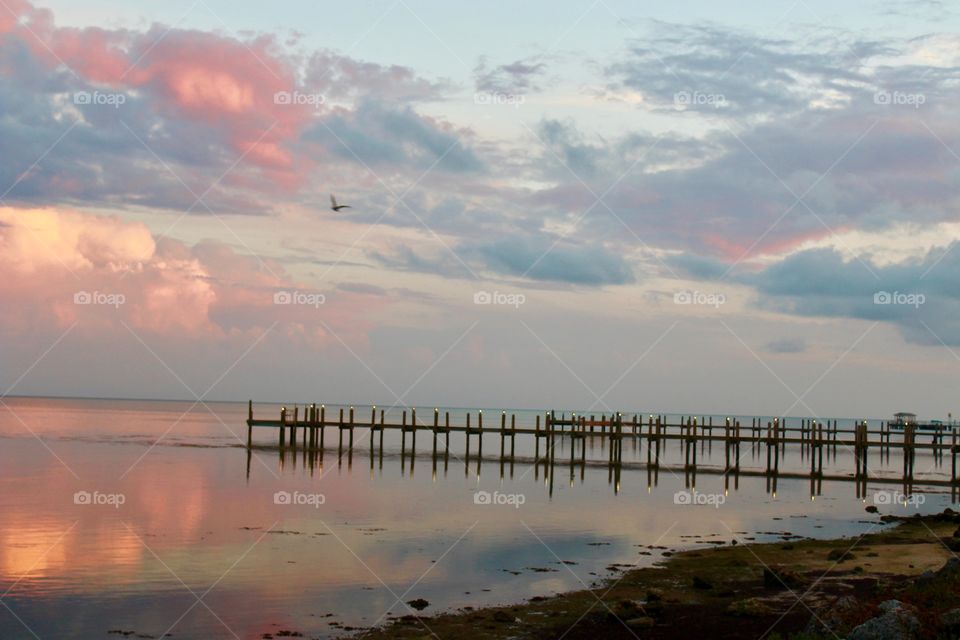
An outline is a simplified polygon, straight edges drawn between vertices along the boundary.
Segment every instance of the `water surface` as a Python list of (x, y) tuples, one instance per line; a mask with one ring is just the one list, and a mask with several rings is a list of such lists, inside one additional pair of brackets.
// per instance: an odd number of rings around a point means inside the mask
[[(726, 485), (722, 474), (723, 446), (702, 446), (697, 458), (702, 467), (695, 479), (671, 467), (684, 461), (679, 443), (669, 443), (661, 453), (662, 468), (654, 478), (647, 472), (645, 443), (626, 440), (619, 479), (606, 467), (609, 451), (602, 437), (587, 441), (588, 464), (569, 466), (569, 442), (559, 441), (553, 473), (535, 464), (531, 438), (518, 436), (514, 464), (498, 462), (500, 441), (494, 432), (485, 436), (484, 459), (478, 466), (475, 437), (468, 461), (463, 434), (451, 435), (449, 455), (432, 459), (430, 435), (419, 434), (415, 459), (401, 450), (399, 433), (387, 433), (383, 457), (369, 454), (367, 429), (356, 429), (354, 452), (338, 452), (335, 431), (328, 431), (323, 457), (273, 451), (274, 431), (256, 431), (257, 448), (248, 455), (246, 444), (246, 404), (8, 398), (0, 413), (0, 595), (0, 638), (108, 638), (110, 631), (130, 631), (154, 638), (255, 638), (287, 628), (320, 639), (410, 613), (404, 602), (421, 597), (431, 602), (426, 612), (508, 602), (578, 588), (617, 573), (611, 564), (646, 565), (657, 561), (664, 550), (719, 542), (853, 535), (878, 528), (851, 482), (825, 481), (812, 499), (809, 481), (780, 478), (773, 489), (764, 478), (745, 477)], [(950, 504), (950, 494), (920, 483), (912, 490), (925, 496), (923, 504), (883, 506), (884, 513), (936, 512)], [(921, 452), (916, 463), (918, 477), (949, 480), (950, 465)], [(872, 475), (895, 478), (901, 467), (897, 454), (871, 459)], [(692, 490), (722, 497), (722, 504), (677, 505), (676, 492)], [(780, 471), (810, 469), (798, 448), (788, 447)], [(852, 474), (852, 454), (841, 448), (826, 468)], [(742, 468), (763, 467), (765, 453), (744, 446)], [(478, 492), (500, 497), (504, 504), (476, 504)], [(280, 407), (257, 405), (257, 414), (274, 417)], [(498, 426), (497, 412), (487, 410), (485, 427)], [(518, 424), (532, 424), (535, 412), (522, 412)], [(895, 491), (898, 486), (873, 484), (869, 491)], [(432, 408), (421, 408), (418, 417), (432, 419)]]

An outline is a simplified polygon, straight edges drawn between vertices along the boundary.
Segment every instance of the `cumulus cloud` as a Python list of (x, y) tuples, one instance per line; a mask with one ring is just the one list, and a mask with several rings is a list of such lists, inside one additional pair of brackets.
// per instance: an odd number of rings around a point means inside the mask
[[(21, 1), (14, 3), (0, 28), (0, 135), (9, 143), (7, 159), (0, 167), (0, 179), (13, 186), (6, 199), (46, 203), (58, 201), (116, 207), (133, 206), (182, 210), (251, 213), (267, 212), (307, 185), (308, 177), (325, 163), (341, 161), (342, 145), (331, 139), (327, 148), (304, 138), (320, 118), (333, 112), (327, 97), (338, 100), (337, 117), (365, 126), (377, 114), (380, 130), (400, 129), (395, 145), (413, 144), (437, 157), (451, 134), (449, 126), (408, 109), (354, 114), (353, 109), (372, 95), (394, 103), (441, 97), (445, 83), (425, 80), (406, 67), (376, 65), (324, 50), (304, 59), (269, 35), (238, 36), (156, 25), (146, 30), (58, 27), (52, 12)], [(465, 169), (479, 167), (478, 157), (465, 148), (452, 150), (444, 166)], [(400, 162), (395, 169), (414, 172)]]
[(78, 321), (86, 331), (104, 336), (126, 324), (135, 330), (186, 340), (221, 340), (262, 330), (275, 325), (308, 344), (321, 347), (330, 340), (323, 323), (347, 335), (362, 336), (369, 326), (364, 319), (366, 313), (385, 304), (367, 292), (344, 290), (333, 293), (319, 305), (296, 302), (277, 304), (276, 294), (322, 294), (304, 288), (283, 272), (278, 264), (240, 255), (221, 243), (204, 242), (191, 246), (172, 239), (156, 239), (145, 225), (111, 217), (53, 208), (31, 209), (0, 207), (0, 294), (6, 303), (0, 319), (0, 331), (14, 334), (41, 329), (62, 329)]
[(936, 345), (942, 342), (949, 345), (960, 345), (960, 242), (954, 241), (948, 247), (933, 250), (914, 260), (883, 266), (875, 265), (866, 258), (846, 259), (833, 249), (808, 250), (793, 255), (755, 275), (745, 276), (741, 280), (756, 287), (760, 306), (787, 313), (805, 316), (841, 317), (893, 323), (909, 342)]

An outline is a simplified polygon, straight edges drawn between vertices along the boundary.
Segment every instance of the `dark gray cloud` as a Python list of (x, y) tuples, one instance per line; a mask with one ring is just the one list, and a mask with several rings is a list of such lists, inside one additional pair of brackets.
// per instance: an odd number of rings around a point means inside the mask
[(949, 345), (960, 345), (960, 243), (955, 241), (945, 249), (932, 250), (920, 259), (884, 266), (860, 260), (847, 260), (831, 249), (810, 250), (795, 254), (757, 274), (740, 277), (740, 281), (756, 287), (759, 306), (801, 316), (841, 317), (888, 322), (897, 326), (908, 341), (936, 346), (941, 341)]
[(465, 254), (479, 256), (488, 268), (505, 275), (526, 277), (536, 280), (565, 282), (573, 284), (596, 286), (610, 284), (624, 284), (634, 282), (635, 276), (632, 269), (622, 256), (599, 245), (577, 245), (566, 242), (553, 243), (549, 238), (510, 238), (491, 242), (468, 244), (464, 249)]
[[(21, 72), (13, 77), (0, 76), (0, 139), (4, 139), (4, 160), (0, 165), (0, 183), (11, 187), (6, 200), (38, 204), (67, 203), (79, 205), (138, 206), (185, 211), (196, 203), (196, 195), (204, 194), (204, 201), (215, 210), (242, 213), (263, 212), (269, 208), (265, 202), (214, 183), (229, 167), (226, 140), (202, 123), (166, 118), (154, 111), (144, 95), (124, 94), (125, 102), (118, 108), (95, 105), (72, 105), (74, 92), (98, 90), (61, 71), (32, 70), (45, 80), (32, 92), (24, 91)], [(257, 177), (238, 166), (236, 175), (245, 175), (258, 185)], [(207, 213), (203, 205), (196, 205), (194, 212)]]
[(680, 253), (664, 257), (663, 261), (678, 275), (700, 280), (715, 280), (725, 275), (729, 268), (729, 264), (711, 257), (690, 253)]
[(368, 100), (360, 103), (355, 110), (337, 110), (325, 118), (323, 124), (316, 125), (303, 136), (306, 141), (324, 146), (328, 151), (349, 162), (360, 162), (372, 167), (395, 165), (424, 171), (433, 166), (435, 171), (474, 172), (483, 169), (483, 163), (472, 149), (465, 144), (463, 133), (419, 114), (408, 106), (389, 106), (379, 101)]
[(305, 74), (304, 85), (308, 90), (318, 91), (328, 100), (342, 100), (355, 101), (374, 98), (385, 102), (421, 102), (446, 98), (452, 87), (448, 80), (432, 81), (419, 75), (409, 67), (394, 65), (387, 66), (358, 60), (326, 50), (314, 53), (307, 62)]
[(943, 0), (882, 0), (878, 3), (881, 13), (898, 18), (937, 20), (942, 20), (955, 14)]
[(438, 253), (418, 251), (404, 244), (399, 244), (388, 254), (372, 251), (371, 258), (389, 267), (397, 269), (439, 274), (452, 277), (468, 278), (488, 272), (501, 276), (592, 287), (632, 283), (636, 280), (633, 268), (621, 255), (607, 251), (605, 247), (598, 245), (573, 244), (561, 241), (556, 243), (545, 237), (533, 237), (483, 241), (465, 242)]
[(570, 123), (548, 122), (538, 132), (540, 180), (556, 183), (530, 196), (533, 204), (554, 216), (579, 217), (603, 193), (606, 206), (594, 206), (577, 232), (596, 239), (618, 233), (628, 245), (640, 238), (645, 244), (718, 257), (726, 260), (784, 251), (806, 240), (815, 240), (852, 227), (880, 230), (905, 222), (931, 224), (954, 219), (960, 200), (960, 163), (950, 150), (960, 148), (960, 130), (947, 102), (939, 99), (919, 109), (875, 104), (870, 96), (843, 109), (802, 113), (737, 130), (723, 128), (707, 134), (702, 140), (688, 140), (667, 134), (661, 138), (636, 137), (627, 154), (624, 145), (589, 138)]
[(720, 117), (738, 117), (767, 114), (780, 116), (808, 109), (813, 101), (832, 91), (849, 92), (852, 84), (870, 81), (862, 68), (864, 61), (876, 56), (896, 54), (895, 50), (885, 41), (847, 41), (837, 38), (820, 38), (815, 41), (802, 42), (798, 39), (775, 39), (713, 25), (679, 25), (654, 22), (644, 38), (630, 43), (628, 58), (608, 66), (606, 70), (613, 90), (630, 89), (643, 93), (648, 109), (689, 109), (701, 114), (711, 113)]
[(511, 63), (488, 67), (487, 57), (481, 57), (477, 65), (474, 69), (475, 87), (478, 92), (502, 93), (509, 95), (520, 95), (540, 91), (538, 83), (543, 77), (546, 71), (546, 64), (539, 58), (534, 58), (527, 60), (518, 60)]

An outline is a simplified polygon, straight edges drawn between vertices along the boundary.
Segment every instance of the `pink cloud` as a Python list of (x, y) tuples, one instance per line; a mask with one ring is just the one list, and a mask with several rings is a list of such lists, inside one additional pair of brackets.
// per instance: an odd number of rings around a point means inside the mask
[(844, 226), (833, 229), (820, 228), (779, 237), (764, 238), (756, 242), (748, 238), (735, 239), (718, 234), (710, 233), (703, 236), (704, 244), (711, 248), (719, 255), (728, 260), (737, 260), (765, 255), (779, 255), (788, 253), (807, 242), (815, 242), (831, 236), (848, 230), (849, 226)]
[[(0, 330), (15, 334), (37, 328), (62, 329), (76, 322), (82, 329), (105, 337), (123, 328), (121, 322), (138, 331), (165, 336), (181, 342), (223, 340), (248, 334), (259, 335), (268, 326), (310, 348), (322, 348), (332, 343), (325, 326), (363, 346), (373, 315), (384, 303), (382, 297), (349, 292), (313, 291), (289, 277), (279, 264), (236, 253), (230, 247), (213, 241), (190, 246), (170, 238), (156, 239), (145, 225), (111, 217), (57, 209), (29, 209), (0, 207), (0, 297), (6, 302), (0, 310)], [(275, 293), (296, 292), (319, 299), (319, 303), (276, 304)], [(77, 304), (76, 294), (99, 297), (101, 304)]]
[(26, 0), (6, 0), (3, 6), (0, 6), (0, 33), (7, 33), (16, 29), (18, 21), (24, 16), (28, 15), (34, 10), (31, 4)]
[(0, 16), (0, 33), (15, 33), (30, 47), (33, 55), (50, 67), (66, 64), (85, 81), (120, 91), (138, 90), (146, 93), (157, 110), (168, 116), (188, 119), (205, 124), (219, 133), (238, 156), (265, 170), (267, 177), (281, 189), (302, 185), (306, 169), (311, 165), (306, 158), (295, 154), (292, 147), (316, 111), (311, 105), (277, 103), (276, 93), (297, 91), (296, 68), (269, 36), (246, 40), (193, 30), (173, 29), (158, 25), (146, 32), (89, 28), (60, 28), (55, 25), (52, 13), (19, 0)]

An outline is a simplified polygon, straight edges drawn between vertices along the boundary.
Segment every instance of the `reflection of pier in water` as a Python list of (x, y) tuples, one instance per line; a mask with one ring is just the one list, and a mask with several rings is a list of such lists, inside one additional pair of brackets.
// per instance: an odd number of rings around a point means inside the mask
[[(340, 409), (336, 420), (327, 419), (325, 405), (305, 405), (302, 418), (298, 407), (281, 409), (279, 419), (254, 419), (252, 400), (248, 409), (248, 477), (253, 449), (271, 448), (279, 451), (281, 467), (289, 460), (296, 466), (298, 455), (309, 469), (323, 468), (327, 430), (334, 429), (337, 435), (337, 465), (352, 468), (356, 428), (369, 435), (369, 469), (383, 468), (385, 431), (397, 430), (401, 436), (399, 453), (387, 453), (386, 458), (399, 458), (402, 472), (408, 467), (412, 476), (418, 458), (431, 460), (434, 479), (439, 469), (448, 474), (451, 454), (469, 476), (472, 461), (478, 477), (484, 462), (499, 464), (501, 480), (508, 471), (513, 479), (515, 464), (532, 465), (536, 481), (543, 475), (552, 496), (557, 467), (569, 468), (569, 482), (584, 481), (587, 468), (606, 468), (615, 493), (620, 489), (622, 471), (646, 471), (648, 489), (657, 485), (661, 471), (683, 478), (687, 488), (695, 487), (698, 475), (723, 476), (725, 491), (738, 489), (741, 476), (766, 478), (766, 491), (775, 495), (779, 479), (808, 480), (812, 497), (820, 495), (823, 481), (855, 483), (857, 497), (866, 497), (868, 484), (901, 486), (905, 495), (911, 495), (914, 486), (950, 487), (952, 499), (956, 502), (960, 486), (957, 473), (958, 427), (944, 425), (926, 432), (930, 442), (921, 442), (915, 425), (896, 430), (883, 421), (873, 430), (866, 420), (845, 428), (830, 420), (801, 419), (788, 426), (786, 419), (752, 418), (749, 426), (742, 425), (740, 419), (726, 418), (715, 425), (712, 418), (682, 417), (671, 424), (665, 416), (649, 415), (645, 421), (638, 413), (626, 419), (622, 414), (556, 416), (552, 411), (536, 417), (534, 427), (518, 427), (515, 414), (500, 413), (496, 426), (484, 428), (484, 413), (478, 410), (474, 424), (468, 411), (461, 425), (451, 425), (449, 412), (432, 411), (432, 424), (418, 420), (416, 410), (403, 411), (401, 422), (387, 422), (385, 410), (372, 407), (369, 421), (358, 421), (355, 408)], [(942, 468), (947, 453), (951, 459), (950, 480), (915, 475), (916, 452), (932, 454), (934, 467)], [(889, 462), (891, 450), (902, 456), (902, 474), (879, 476), (870, 471), (871, 452), (880, 456), (881, 462)], [(836, 463), (838, 450), (852, 453), (855, 469), (852, 473), (825, 472), (825, 464)], [(267, 447), (253, 444), (253, 427), (277, 428), (278, 445)], [(670, 442), (677, 442), (683, 457), (683, 464), (664, 464), (661, 457)], [(516, 436), (533, 436), (534, 456), (516, 455)], [(699, 463), (700, 455), (712, 456), (714, 443), (723, 447), (724, 466)], [(465, 434), (464, 456), (450, 453), (450, 433)], [(631, 442), (634, 454), (646, 450), (646, 461), (623, 461), (623, 442)], [(789, 452), (797, 456), (796, 446), (805, 471), (780, 469)], [(499, 456), (483, 455), (484, 437), (499, 437)], [(598, 440), (607, 454), (606, 460), (587, 459), (587, 448)], [(432, 435), (430, 452), (416, 452), (417, 433)], [(742, 466), (744, 448), (753, 460), (765, 460), (765, 466)], [(558, 443), (569, 443), (569, 456), (557, 457)]]

